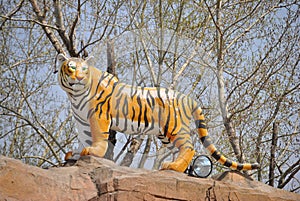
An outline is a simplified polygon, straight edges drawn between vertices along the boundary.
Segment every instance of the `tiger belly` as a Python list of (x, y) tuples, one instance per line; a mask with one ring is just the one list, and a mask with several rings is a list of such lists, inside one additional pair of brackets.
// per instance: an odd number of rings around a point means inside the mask
[(150, 122), (146, 127), (146, 124), (142, 122), (138, 123), (137, 121), (132, 121), (128, 119), (121, 118), (117, 119), (116, 118), (112, 118), (112, 122), (111, 129), (113, 130), (127, 134), (142, 134), (157, 135), (161, 133), (161, 129), (159, 127), (158, 123), (154, 122)]

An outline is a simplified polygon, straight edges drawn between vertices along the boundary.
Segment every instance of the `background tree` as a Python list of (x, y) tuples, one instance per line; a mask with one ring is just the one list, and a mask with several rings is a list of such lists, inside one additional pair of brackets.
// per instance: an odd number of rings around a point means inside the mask
[[(227, 157), (241, 161), (258, 161), (263, 168), (252, 173), (255, 178), (276, 187), (299, 192), (299, 91), (299, 30), (299, 4), (295, 1), (228, 1), (224, 0), (206, 1), (121, 1), (102, 1), (98, 0), (82, 1), (45, 0), (39, 3), (35, 0), (2, 1), (0, 9), (1, 49), (1, 84), (0, 111), (1, 129), (0, 138), (1, 154), (21, 159), (25, 162), (39, 166), (44, 166), (62, 163), (63, 154), (76, 145), (76, 130), (71, 117), (66, 97), (59, 88), (53, 72), (57, 53), (64, 53), (76, 57), (95, 56), (95, 66), (105, 71), (109, 65), (109, 53), (114, 53), (115, 59), (110, 58), (119, 79), (130, 84), (145, 86), (161, 86), (176, 89), (197, 99), (203, 108), (209, 125), (209, 132), (218, 147)], [(137, 167), (149, 166), (148, 159), (160, 161), (166, 156), (154, 154), (163, 151), (159, 142), (154, 138), (146, 136), (140, 140), (132, 153), (144, 153), (136, 160), (130, 159), (131, 165)], [(118, 134), (118, 141), (129, 146), (131, 137)], [(203, 152), (196, 135), (192, 134), (197, 152)], [(113, 48), (107, 51), (107, 41), (113, 41)], [(120, 154), (115, 153), (114, 160), (122, 158)], [(216, 171), (221, 171), (223, 167), (217, 166)], [(153, 164), (158, 167), (159, 161)]]

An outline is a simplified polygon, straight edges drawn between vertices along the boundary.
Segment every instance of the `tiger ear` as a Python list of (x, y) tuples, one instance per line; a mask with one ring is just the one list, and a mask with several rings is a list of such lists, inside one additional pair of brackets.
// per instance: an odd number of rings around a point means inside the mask
[(58, 53), (57, 59), (60, 65), (65, 61), (69, 59), (63, 54), (61, 52), (59, 55)]
[(60, 68), (63, 62), (69, 59), (63, 54), (61, 53), (57, 55), (55, 59), (54, 72), (55, 75), (58, 71), (57, 69), (57, 65), (59, 65), (59, 69)]
[(91, 56), (85, 59), (85, 60), (89, 67), (90, 66), (94, 66), (94, 58), (95, 57)]

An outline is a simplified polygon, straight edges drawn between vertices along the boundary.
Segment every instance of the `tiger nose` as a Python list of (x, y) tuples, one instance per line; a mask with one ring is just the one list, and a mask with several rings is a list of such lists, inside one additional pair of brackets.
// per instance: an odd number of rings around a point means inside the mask
[(79, 81), (81, 81), (84, 77), (81, 73), (80, 71), (76, 71), (75, 74), (76, 79)]
[(79, 82), (80, 81), (84, 78), (80, 76), (76, 76), (76, 78)]

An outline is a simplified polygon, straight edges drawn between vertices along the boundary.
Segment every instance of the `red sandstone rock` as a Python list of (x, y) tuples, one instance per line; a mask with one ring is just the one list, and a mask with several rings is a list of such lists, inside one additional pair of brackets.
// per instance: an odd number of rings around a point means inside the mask
[(113, 162), (103, 159), (92, 157), (85, 157), (79, 160), (75, 166), (69, 167), (52, 168), (48, 170), (26, 165), (17, 160), (0, 156), (0, 200), (7, 200), (11, 201), (16, 200), (72, 200), (109, 201), (114, 200), (123, 201), (141, 201), (139, 200), (152, 201), (181, 200), (216, 200), (277, 201), (300, 201), (300, 195), (271, 187), (260, 182), (248, 180), (243, 176), (235, 172), (227, 172), (216, 179), (203, 179), (190, 177), (182, 173), (170, 171), (152, 171), (141, 169), (135, 169), (117, 166)]

